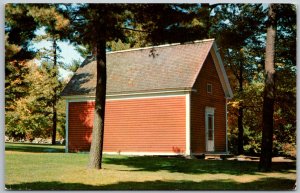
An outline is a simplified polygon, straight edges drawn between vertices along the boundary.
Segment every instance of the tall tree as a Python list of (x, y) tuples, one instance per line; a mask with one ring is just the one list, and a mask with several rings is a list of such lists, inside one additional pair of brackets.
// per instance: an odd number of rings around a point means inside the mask
[(284, 152), (288, 155), (296, 155), (293, 153), (296, 149), (296, 40), (297, 42), (296, 33), (296, 6), (292, 4), (277, 4), (276, 13), (277, 28), (276, 35), (275, 53), (276, 51), (275, 60), (276, 81), (275, 88), (276, 91), (274, 109), (274, 138), (273, 153)]
[[(215, 9), (212, 18), (212, 26), (211, 35), (217, 39), (218, 45), (222, 48), (220, 51), (223, 57), (226, 68), (232, 73), (235, 80), (231, 78), (232, 84), (236, 90), (234, 100), (235, 106), (237, 109), (237, 125), (238, 129), (237, 152), (239, 154), (244, 154), (244, 112), (248, 107), (244, 97), (245, 93), (245, 84), (250, 81), (251, 81), (254, 71), (256, 71), (254, 63), (258, 63), (254, 59), (257, 55), (251, 53), (258, 42), (256, 36), (261, 30), (262, 21), (264, 16), (263, 8), (261, 4), (225, 4), (223, 5), (218, 5)], [(231, 37), (235, 37), (233, 42)]]
[(265, 57), (265, 86), (264, 91), (263, 114), (263, 127), (262, 140), (261, 153), (259, 165), (259, 168), (264, 171), (268, 171), (271, 170), (272, 160), (273, 133), (273, 129), (274, 125), (273, 126), (274, 118), (273, 120), (274, 110), (275, 88), (275, 71), (274, 64), (275, 48), (276, 26), (276, 4), (270, 4), (268, 13), (267, 32), (266, 48)]
[(57, 118), (57, 103), (59, 99), (59, 89), (60, 83), (58, 79), (58, 70), (59, 64), (58, 60), (59, 56), (59, 50), (58, 42), (66, 39), (68, 35), (68, 30), (69, 20), (64, 17), (63, 14), (58, 11), (60, 6), (53, 4), (32, 4), (29, 8), (29, 13), (39, 25), (39, 27), (43, 27), (46, 34), (40, 36), (36, 39), (40, 41), (45, 40), (52, 42), (52, 48), (41, 53), (42, 57), (53, 62), (51, 73), (53, 86), (52, 97), (52, 104), (51, 102), (52, 110), (52, 144), (54, 145), (56, 142)]
[[(261, 32), (264, 16), (263, 6), (260, 4), (223, 4), (215, 6), (214, 12), (211, 17), (211, 24), (212, 28), (210, 32), (210, 36), (215, 37), (220, 47), (221, 47), (220, 52), (223, 57), (226, 68), (230, 71), (229, 73), (233, 75), (230, 79), (235, 91), (234, 103), (237, 110), (237, 123), (238, 131), (237, 154), (244, 154), (244, 111), (249, 108), (245, 100), (245, 85), (253, 80), (253, 76), (257, 70), (256, 63), (258, 63), (255, 58), (259, 55), (252, 50), (259, 50), (258, 46), (260, 42), (256, 37)], [(235, 37), (233, 42), (232, 37)]]
[[(261, 149), (262, 113), (262, 104), (264, 79), (264, 59), (266, 30), (265, 23), (267, 19), (267, 9), (261, 5), (253, 4), (249, 4), (245, 5), (241, 4), (226, 4), (215, 7), (214, 12), (217, 15), (212, 15), (212, 31), (220, 47), (220, 52), (223, 57), (225, 66), (235, 95), (229, 105), (229, 126), (231, 151), (237, 154), (241, 146), (238, 138), (240, 125), (238, 123), (243, 122), (243, 145), (245, 149), (245, 153), (260, 153)], [(295, 93), (296, 75), (295, 71), (296, 61), (296, 9), (294, 5), (288, 4), (277, 4), (276, 14), (277, 26), (275, 51), (276, 55), (274, 59), (276, 74), (276, 86), (274, 122), (274, 144), (273, 149), (274, 153), (283, 153), (286, 145), (295, 144), (294, 136), (295, 128)], [(243, 81), (243, 91), (239, 93), (240, 87), (240, 69), (244, 70), (242, 74)], [(224, 9), (224, 7), (238, 7), (238, 11), (233, 14), (231, 9)], [(239, 121), (241, 118), (239, 110), (243, 109), (243, 121)], [(240, 37), (246, 37), (245, 42), (240, 42)], [(238, 37), (236, 41), (232, 42), (231, 37)], [(249, 33), (254, 35), (249, 36), (248, 38), (244, 35)], [(234, 48), (235, 45), (241, 45), (239, 49)], [(254, 22), (248, 22), (252, 16)], [(245, 34), (242, 30), (246, 30)]]
[(23, 131), (21, 127), (16, 127), (16, 119), (18, 119), (15, 115), (14, 111), (17, 109), (17, 105), (15, 101), (17, 101), (29, 95), (28, 90), (30, 83), (26, 78), (26, 77), (29, 72), (29, 67), (27, 62), (35, 56), (35, 52), (31, 49), (30, 50), (31, 41), (35, 36), (34, 32), (36, 29), (36, 25), (37, 25), (32, 16), (27, 15), (28, 11), (28, 6), (24, 4), (6, 4), (5, 7), (5, 105), (6, 117), (5, 115), (6, 123), (5, 132), (8, 133), (13, 137), (19, 138), (23, 138), (25, 135), (24, 129)]
[(125, 22), (126, 14), (126, 5), (118, 4), (82, 4), (78, 5), (72, 5), (67, 8), (69, 11), (72, 23), (73, 37), (73, 41), (74, 41), (80, 44), (87, 45), (92, 49), (92, 53), (96, 60), (97, 66), (97, 73), (95, 101), (94, 120), (92, 135), (92, 140), (90, 152), (89, 168), (101, 169), (102, 155), (103, 144), (104, 126), (105, 103), (106, 91), (106, 42), (111, 40), (124, 39), (124, 34), (122, 26)]

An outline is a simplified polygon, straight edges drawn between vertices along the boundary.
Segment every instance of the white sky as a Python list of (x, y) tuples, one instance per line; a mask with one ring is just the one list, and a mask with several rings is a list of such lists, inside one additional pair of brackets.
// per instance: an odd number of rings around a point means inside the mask
[[(62, 51), (59, 53), (62, 58), (59, 60), (65, 64), (71, 64), (72, 60), (74, 59), (78, 60), (79, 59), (82, 61), (85, 59), (80, 56), (80, 55), (74, 48), (74, 46), (66, 42), (58, 42), (58, 45)], [(33, 44), (33, 49), (34, 49), (38, 50), (43, 48), (50, 49), (52, 45), (50, 41), (43, 40), (43, 41), (36, 43)], [(71, 74), (73, 74), (72, 73), (61, 68), (60, 67), (59, 72), (61, 77), (65, 78)], [(43, 29), (39, 29), (41, 30), (37, 30), (36, 33), (37, 35), (41, 35), (45, 33)]]
[[(74, 48), (74, 46), (73, 46), (68, 43), (64, 42), (58, 42), (58, 46), (60, 47), (61, 51), (61, 53), (60, 54), (62, 58), (59, 60), (66, 64), (71, 64), (72, 60), (74, 59), (78, 60), (79, 58), (82, 62), (83, 60), (83, 59), (80, 55)], [(36, 49), (49, 48), (51, 47), (51, 42), (44, 40), (38, 43), (34, 43), (33, 47)], [(61, 68), (59, 69), (60, 75), (60, 76), (65, 77), (66, 77), (72, 73), (70, 72), (69, 72)]]

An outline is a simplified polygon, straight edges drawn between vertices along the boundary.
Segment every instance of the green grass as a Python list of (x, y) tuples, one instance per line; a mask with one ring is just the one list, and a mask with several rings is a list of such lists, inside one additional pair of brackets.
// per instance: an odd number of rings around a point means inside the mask
[(50, 145), (40, 144), (22, 143), (6, 143), (5, 146), (5, 150), (8, 151), (28, 152), (39, 152), (37, 153), (46, 152), (50, 153), (53, 152), (65, 152), (64, 146), (60, 145)]
[(7, 143), (5, 157), (5, 180), (6, 188), (12, 190), (290, 190), (294, 188), (296, 177), (296, 162), (279, 162), (273, 163), (273, 172), (262, 173), (257, 170), (257, 162), (249, 161), (226, 161), (187, 159), (176, 157), (159, 157), (151, 156), (141, 157), (119, 156), (112, 156), (104, 155), (103, 170), (93, 170), (87, 169), (88, 154), (80, 153), (64, 153), (64, 146), (17, 144)]

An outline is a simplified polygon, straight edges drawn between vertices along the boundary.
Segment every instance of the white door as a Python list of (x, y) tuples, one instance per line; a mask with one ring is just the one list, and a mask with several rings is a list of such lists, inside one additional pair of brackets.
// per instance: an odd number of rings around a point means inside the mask
[(214, 109), (212, 108), (207, 107), (206, 109), (205, 118), (206, 136), (206, 151), (211, 152), (213, 152), (215, 148), (214, 145)]

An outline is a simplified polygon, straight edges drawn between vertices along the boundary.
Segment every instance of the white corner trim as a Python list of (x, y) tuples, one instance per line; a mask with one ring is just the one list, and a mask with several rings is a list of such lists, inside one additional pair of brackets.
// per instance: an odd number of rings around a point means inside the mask
[(103, 153), (109, 155), (126, 155), (141, 156), (145, 156), (160, 155), (166, 155), (164, 156), (173, 155), (184, 155), (183, 153), (167, 152), (108, 152), (104, 151)]
[(68, 127), (69, 113), (69, 102), (70, 101), (66, 100), (66, 115), (65, 130), (65, 152), (68, 153), (68, 140), (69, 142), (68, 137)]
[(213, 58), (218, 74), (221, 79), (222, 86), (226, 94), (226, 98), (232, 99), (231, 98), (233, 97), (233, 93), (230, 85), (229, 80), (224, 67), (221, 57), (218, 51), (218, 49), (215, 42), (214, 41), (212, 48), (210, 52)]
[(185, 95), (186, 99), (186, 153), (185, 151), (186, 156), (190, 156), (191, 154), (191, 118), (190, 114), (191, 108), (191, 95), (192, 94), (188, 93)]
[(228, 99), (226, 99), (225, 108), (225, 112), (226, 116), (225, 114), (226, 118), (226, 134), (225, 132), (226, 138), (226, 153), (228, 153), (228, 132), (227, 134), (228, 130), (228, 117), (227, 113), (228, 115), (227, 107)]

